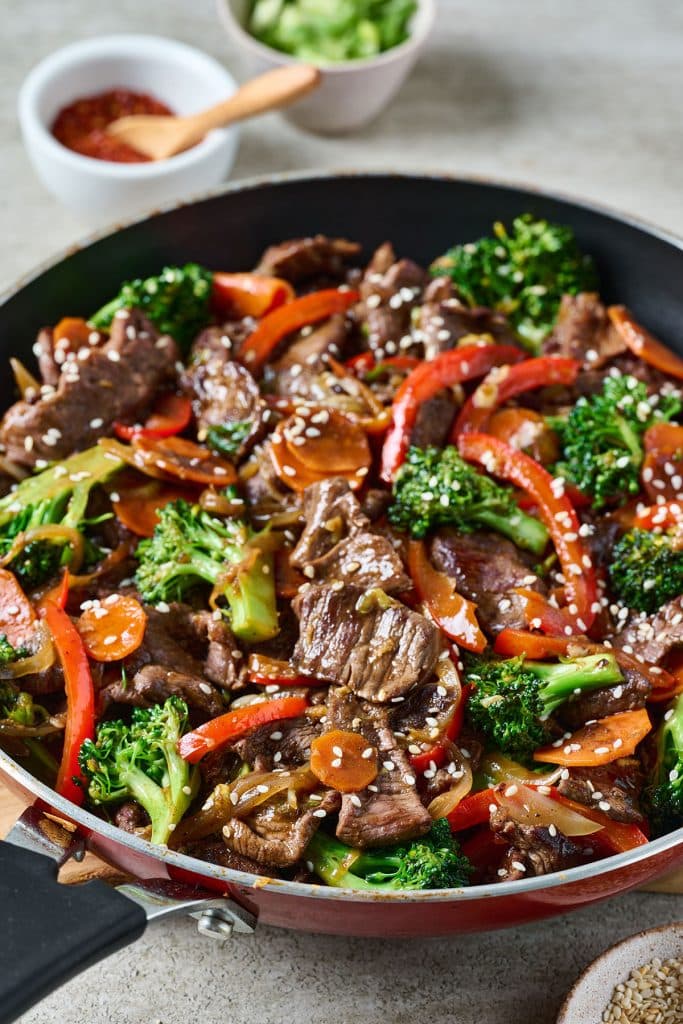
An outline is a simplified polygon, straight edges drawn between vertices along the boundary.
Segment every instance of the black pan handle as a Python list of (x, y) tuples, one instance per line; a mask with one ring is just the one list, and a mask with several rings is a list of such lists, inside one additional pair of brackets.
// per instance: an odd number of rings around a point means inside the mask
[(143, 908), (103, 882), (95, 880), (79, 885), (57, 884), (58, 862), (48, 856), (2, 841), (0, 845), (0, 900), (1, 916), (0, 959), (0, 1023), (8, 1024), (53, 990), (79, 972), (138, 938), (146, 928), (147, 918)]

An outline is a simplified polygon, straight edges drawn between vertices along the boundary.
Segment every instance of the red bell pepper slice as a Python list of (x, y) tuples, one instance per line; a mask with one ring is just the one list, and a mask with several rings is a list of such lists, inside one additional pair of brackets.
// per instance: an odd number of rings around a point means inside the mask
[(114, 422), (114, 432), (122, 440), (129, 441), (134, 438), (143, 437), (155, 439), (169, 437), (180, 433), (188, 427), (192, 414), (191, 400), (185, 396), (170, 394), (161, 397), (157, 402), (154, 410), (144, 425), (131, 425)]
[(498, 635), (494, 643), (494, 652), (504, 657), (512, 657), (525, 656), (533, 660), (542, 660), (548, 658), (555, 658), (565, 655), (570, 644), (579, 642), (580, 638), (576, 637), (565, 637), (547, 636), (519, 629), (505, 628)]
[(242, 736), (263, 725), (283, 719), (297, 717), (305, 711), (308, 701), (303, 697), (289, 696), (234, 709), (203, 724), (193, 731), (186, 734), (179, 741), (178, 748), (180, 755), (189, 763), (196, 763), (208, 753)]
[(601, 825), (601, 830), (584, 837), (572, 836), (572, 841), (589, 846), (605, 856), (625, 852), (647, 844), (649, 839), (638, 826), (615, 821), (597, 809), (574, 801), (560, 794), (554, 786), (551, 790), (551, 797), (571, 810)]
[(93, 683), (86, 651), (78, 631), (65, 611), (49, 599), (42, 606), (40, 612), (50, 632), (64, 672), (67, 712), (62, 756), (55, 789), (60, 795), (77, 804), (84, 802), (85, 784), (78, 761), (79, 752), (84, 741), (93, 738), (95, 733), (95, 697)]
[(476, 615), (476, 606), (457, 592), (455, 582), (452, 578), (434, 568), (429, 559), (424, 541), (409, 540), (407, 544), (407, 563), (409, 572), (419, 598), (424, 604), (429, 615), (445, 634), (467, 650), (481, 653), (487, 645), (487, 641), (479, 626)]
[(516, 396), (527, 391), (555, 384), (569, 385), (575, 382), (581, 364), (576, 360), (562, 357), (544, 356), (526, 360), (514, 366), (505, 366), (493, 369), (465, 403), (457, 419), (451, 435), (451, 443), (457, 443), (457, 437), (464, 432), (484, 431), (491, 414), (501, 405)]
[(608, 308), (608, 316), (625, 344), (635, 355), (650, 365), (672, 376), (683, 379), (683, 359), (663, 344), (646, 329), (637, 322), (629, 310), (622, 305), (615, 305)]
[(302, 296), (280, 306), (264, 316), (254, 331), (249, 335), (240, 349), (239, 358), (250, 370), (256, 372), (261, 369), (278, 344), (284, 337), (305, 326), (328, 318), (334, 314), (344, 312), (359, 300), (359, 294), (356, 290), (325, 289)]
[(443, 740), (419, 754), (411, 755), (410, 762), (416, 773), (420, 774), (429, 769), (432, 763), (438, 768), (444, 764), (449, 748), (449, 743), (455, 742), (460, 734), (463, 724), (467, 699), (474, 686), (470, 684), (464, 684), (460, 697), (454, 712), (446, 727)]
[(683, 502), (675, 501), (671, 501), (658, 505), (650, 505), (636, 514), (633, 523), (634, 528), (649, 530), (659, 529), (664, 530), (683, 525)]
[(488, 877), (494, 876), (501, 863), (503, 857), (509, 848), (508, 844), (491, 831), (488, 826), (483, 826), (475, 831), (465, 842), (460, 845), (461, 852), (466, 856), (475, 869), (474, 881), (481, 881)]
[(404, 462), (410, 442), (410, 435), (415, 424), (420, 406), (444, 388), (481, 376), (491, 370), (493, 366), (518, 362), (524, 358), (523, 353), (512, 345), (469, 345), (445, 352), (431, 361), (420, 363), (402, 383), (397, 392), (392, 407), (392, 423), (385, 440), (382, 452), (381, 477), (386, 483), (391, 483), (397, 471)]
[[(525, 454), (486, 434), (470, 433), (461, 435), (458, 448), (465, 459), (479, 463), (489, 472), (506, 480), (528, 493), (536, 502), (541, 517), (549, 531), (558, 555), (565, 582), (567, 605), (562, 611), (570, 630), (586, 633), (590, 628), (600, 607), (597, 598), (597, 577), (592, 560), (579, 535), (580, 524), (572, 503), (560, 487), (554, 484), (553, 478), (540, 464)], [(541, 628), (555, 633), (557, 623), (554, 616), (552, 627), (541, 622)], [(532, 624), (536, 620), (532, 616), (529, 620)]]
[(215, 313), (220, 316), (233, 316), (242, 317), (249, 316), (260, 318), (274, 309), (295, 298), (295, 293), (290, 283), (280, 278), (252, 273), (237, 272), (237, 273), (217, 272), (213, 275), (211, 304)]
[(362, 377), (375, 366), (375, 357), (373, 353), (369, 351), (365, 351), (357, 354), (345, 361), (344, 365), (346, 369), (352, 372), (357, 376)]
[(489, 788), (470, 795), (464, 798), (447, 817), (452, 832), (461, 831), (489, 821), (492, 805), (497, 806), (494, 790)]

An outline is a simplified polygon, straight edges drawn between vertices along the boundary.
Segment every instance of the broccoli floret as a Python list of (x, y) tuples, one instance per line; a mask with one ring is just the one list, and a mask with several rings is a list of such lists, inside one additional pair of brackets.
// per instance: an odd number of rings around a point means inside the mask
[(432, 265), (432, 273), (449, 275), (462, 298), (472, 306), (485, 306), (505, 313), (520, 339), (535, 351), (554, 325), (562, 296), (597, 289), (597, 275), (591, 257), (582, 254), (571, 228), (525, 214), (514, 219), (509, 233), (501, 222), (494, 223), (492, 237), (485, 237), (475, 242), (454, 247)]
[(600, 393), (587, 397), (580, 397), (567, 417), (551, 417), (548, 422), (558, 434), (562, 448), (562, 459), (556, 467), (556, 473), (568, 478), (581, 490), (592, 497), (594, 508), (599, 509), (612, 502), (622, 502), (640, 490), (639, 475), (644, 455), (642, 441), (643, 434), (653, 423), (668, 420), (680, 412), (682, 406), (679, 398), (672, 396), (657, 396), (656, 404), (649, 400), (646, 385), (632, 376), (607, 376)]
[(548, 532), (540, 521), (520, 510), (515, 501), (513, 490), (499, 484), (467, 463), (452, 445), (442, 449), (412, 447), (393, 484), (393, 502), (388, 511), (389, 521), (400, 529), (408, 531), (415, 537), (421, 538), (430, 530), (446, 525), (457, 527), (462, 533), (484, 528), (492, 529), (511, 539), (515, 544), (538, 555), (542, 554), (548, 542)]
[(519, 758), (527, 757), (554, 737), (548, 717), (574, 694), (618, 683), (623, 678), (615, 657), (609, 653), (579, 657), (553, 664), (528, 661), (521, 657), (510, 659), (497, 659), (468, 656), (466, 666), (467, 681), (475, 686), (467, 705), (467, 714), (471, 725), (483, 733), (498, 750)]
[(661, 835), (683, 826), (683, 694), (678, 696), (665, 716), (656, 734), (656, 756), (649, 783), (644, 790), (644, 802), (649, 815), (654, 835)]
[(161, 511), (153, 537), (142, 541), (137, 548), (139, 563), (136, 579), (142, 598), (152, 604), (183, 599), (187, 592), (202, 582), (217, 586), (229, 605), (231, 626), (236, 636), (248, 642), (256, 642), (272, 638), (278, 631), (272, 558), (258, 546), (258, 537), (243, 520), (220, 520), (199, 507), (181, 499), (166, 505)]
[(642, 529), (634, 528), (622, 536), (613, 549), (609, 572), (613, 591), (620, 601), (630, 609), (650, 613), (655, 612), (665, 603), (683, 593), (683, 549), (677, 547), (674, 537), (668, 534), (658, 534)]
[[(49, 720), (49, 713), (43, 706), (35, 703), (31, 694), (20, 690), (17, 685), (8, 680), (0, 680), (0, 719), (23, 726), (34, 726)], [(15, 651), (13, 658), (3, 659), (3, 665), (11, 661), (27, 655), (22, 649)], [(6, 638), (1, 638), (7, 643)]]
[(177, 753), (177, 743), (187, 729), (188, 710), (184, 700), (172, 695), (164, 704), (145, 709), (133, 709), (130, 724), (120, 720), (102, 722), (98, 727), (95, 741), (86, 740), (81, 747), (79, 762), (87, 783), (88, 796), (94, 805), (117, 803), (132, 798), (142, 805), (149, 815), (152, 824), (151, 841), (157, 843), (166, 843), (173, 828), (180, 821), (197, 791), (198, 775)]
[(225, 457), (232, 459), (238, 455), (243, 443), (253, 430), (250, 420), (233, 422), (222, 425), (210, 427), (207, 432), (206, 443), (212, 450)]
[(209, 322), (213, 274), (196, 263), (189, 263), (182, 267), (167, 267), (158, 275), (123, 283), (118, 295), (94, 314), (89, 321), (95, 328), (109, 328), (116, 312), (121, 309), (136, 307), (143, 311), (161, 333), (170, 334), (184, 353), (198, 332)]
[(473, 869), (454, 838), (445, 818), (435, 821), (426, 836), (401, 845), (365, 850), (351, 848), (325, 832), (319, 831), (308, 845), (305, 856), (312, 865), (315, 873), (329, 885), (369, 891), (458, 888), (468, 885)]
[(47, 525), (55, 525), (75, 529), (83, 534), (85, 526), (85, 515), (90, 493), (93, 487), (108, 480), (123, 466), (122, 462), (96, 446), (59, 462), (37, 475), (24, 479), (15, 489), (0, 500), (0, 556), (6, 556), (14, 546), (18, 552), (8, 565), (27, 588), (34, 588), (57, 573), (60, 567), (68, 563), (71, 557), (71, 549), (66, 539), (57, 533), (54, 540), (43, 538), (22, 545), (23, 536), (28, 532)]

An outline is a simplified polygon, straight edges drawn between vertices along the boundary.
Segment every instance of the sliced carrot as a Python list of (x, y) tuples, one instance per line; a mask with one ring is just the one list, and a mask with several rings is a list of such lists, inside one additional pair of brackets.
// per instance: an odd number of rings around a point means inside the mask
[(572, 767), (589, 767), (603, 765), (622, 757), (631, 755), (639, 744), (653, 728), (646, 709), (639, 709), (620, 713), (589, 723), (573, 734), (559, 747), (547, 746), (536, 751), (533, 756), (536, 761)]
[(37, 618), (33, 607), (14, 574), (6, 569), (0, 569), (0, 632), (14, 648), (19, 648), (26, 644), (32, 637)]
[(89, 657), (98, 662), (109, 662), (121, 660), (137, 650), (143, 639), (147, 621), (147, 615), (139, 602), (134, 597), (118, 594), (113, 594), (101, 601), (87, 608), (75, 623)]
[(683, 472), (683, 426), (669, 423), (657, 423), (648, 428), (643, 439), (644, 448), (646, 453), (641, 472), (641, 481), (650, 501), (654, 503), (675, 500), (682, 494), (681, 479)]
[(630, 311), (622, 305), (616, 305), (608, 308), (609, 317), (626, 346), (637, 356), (650, 365), (672, 376), (683, 379), (683, 359), (662, 343), (644, 327), (637, 322)]
[(117, 500), (112, 500), (114, 511), (121, 523), (138, 536), (151, 537), (159, 520), (159, 513), (164, 506), (173, 501), (183, 499), (191, 503), (197, 500), (197, 490), (192, 488), (159, 480), (151, 480), (140, 476), (140, 482), (135, 486), (123, 489), (120, 479), (117, 479), (117, 490), (111, 493), (118, 495)]
[(340, 730), (332, 730), (313, 740), (311, 746), (310, 769), (320, 781), (342, 793), (350, 793), (360, 791), (372, 783), (378, 774), (378, 751), (359, 733)]
[[(302, 461), (298, 454), (299, 446), (287, 441), (286, 430), (290, 421), (282, 421), (272, 435), (269, 450), (274, 469), (278, 476), (286, 486), (299, 493), (311, 484), (325, 479), (332, 475), (345, 477), (353, 490), (360, 489), (365, 480), (371, 460), (369, 445), (367, 449), (367, 461), (360, 465), (355, 469), (343, 471), (332, 469), (328, 466), (324, 468), (316, 469)], [(347, 420), (350, 429), (354, 429), (353, 425)]]
[(283, 279), (252, 273), (238, 273), (217, 272), (213, 274), (212, 293), (212, 305), (215, 312), (221, 316), (254, 317), (259, 318), (274, 309), (295, 298), (295, 293), (290, 283)]
[(90, 327), (85, 319), (76, 317), (64, 317), (58, 322), (53, 331), (53, 343), (55, 346), (59, 342), (68, 341), (69, 346), (59, 346), (75, 350), (84, 345), (89, 345), (91, 336), (99, 333)]
[[(371, 463), (371, 455), (367, 437), (363, 429), (341, 413), (330, 408), (326, 413), (318, 417), (318, 422), (309, 424), (301, 434), (293, 435), (291, 423), (283, 428), (283, 435), (291, 452), (307, 467), (314, 472), (332, 475), (353, 473), (362, 467), (369, 467)], [(293, 443), (303, 440), (302, 444)]]
[(664, 530), (674, 527), (679, 527), (683, 525), (683, 501), (670, 501), (662, 504), (652, 505), (638, 511), (633, 521), (633, 526), (640, 529), (651, 530), (657, 529)]
[(457, 592), (455, 581), (434, 568), (429, 559), (424, 542), (417, 540), (410, 540), (407, 544), (407, 560), (409, 572), (418, 595), (433, 620), (449, 637), (468, 650), (476, 652), (482, 652), (488, 643), (480, 628), (476, 615), (476, 606)]

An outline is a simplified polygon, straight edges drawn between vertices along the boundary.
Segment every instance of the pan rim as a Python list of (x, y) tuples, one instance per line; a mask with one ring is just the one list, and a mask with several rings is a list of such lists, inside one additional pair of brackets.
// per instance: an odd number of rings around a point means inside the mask
[[(227, 885), (314, 899), (324, 899), (366, 904), (387, 903), (397, 904), (440, 903), (523, 896), (610, 874), (679, 847), (683, 858), (683, 827), (636, 849), (594, 862), (551, 874), (508, 882), (499, 882), (463, 888), (365, 894), (351, 889), (277, 879), (270, 879), (203, 861), (156, 845), (124, 831), (65, 799), (31, 775), (7, 754), (0, 749), (0, 771), (64, 816), (95, 835), (99, 835), (136, 853), (194, 874), (223, 882)], [(487, 176), (449, 174), (443, 170), (395, 171), (378, 169), (358, 170), (332, 170), (322, 171), (294, 171), (253, 176), (224, 184), (179, 202), (174, 202), (117, 224), (111, 224), (92, 232), (25, 272), (0, 294), (0, 309), (21, 290), (77, 252), (152, 218), (225, 195), (286, 184), (349, 179), (431, 181), (511, 190), (572, 205), (576, 208), (634, 229), (669, 245), (683, 254), (683, 238), (658, 226), (606, 205), (580, 199), (561, 191), (550, 191), (531, 184)]]

